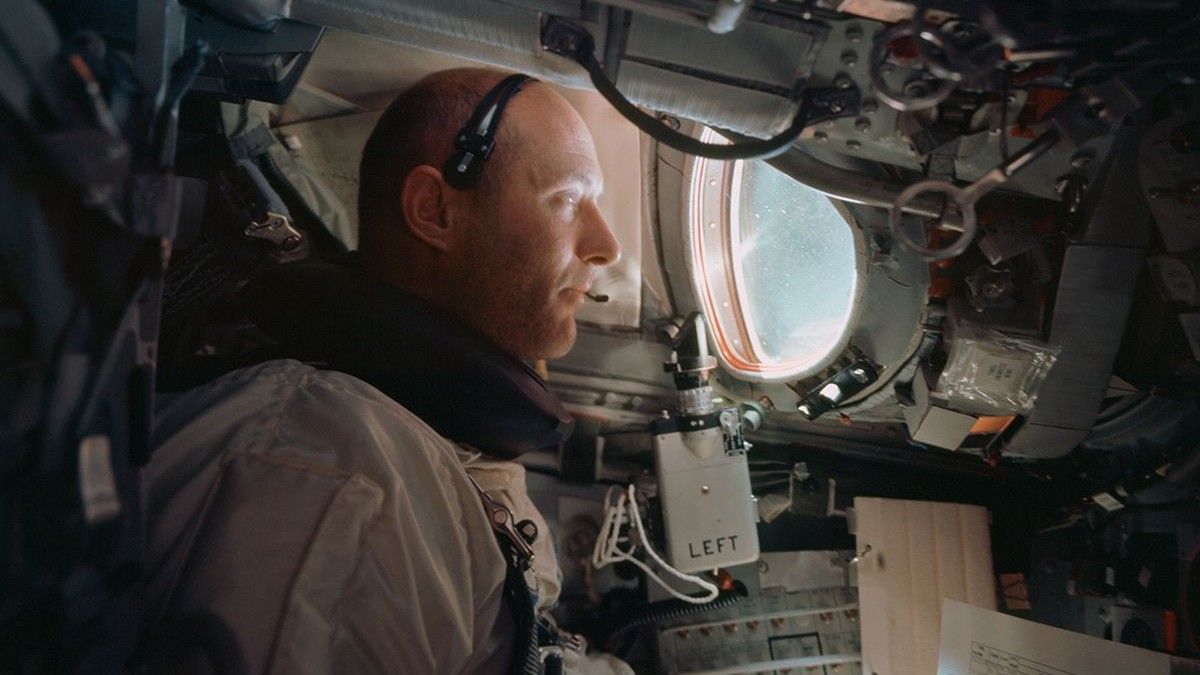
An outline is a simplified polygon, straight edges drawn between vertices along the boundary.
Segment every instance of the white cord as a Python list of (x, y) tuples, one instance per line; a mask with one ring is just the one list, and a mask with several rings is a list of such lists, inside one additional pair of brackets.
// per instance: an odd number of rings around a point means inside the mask
[[(703, 578), (681, 572), (667, 563), (653, 550), (646, 535), (637, 505), (635, 488), (631, 483), (614, 502), (613, 494), (617, 487), (611, 486), (605, 497), (605, 515), (593, 553), (592, 562), (596, 569), (621, 561), (629, 561), (644, 571), (647, 575), (675, 598), (694, 604), (704, 604), (715, 600), (719, 594), (717, 586)], [(679, 580), (695, 583), (707, 591), (706, 595), (699, 597), (690, 596), (673, 588), (648, 566), (633, 555), (640, 544), (654, 562)], [(621, 525), (627, 521), (631, 524), (628, 548), (623, 550), (619, 546)], [(636, 531), (637, 539), (632, 536)]]

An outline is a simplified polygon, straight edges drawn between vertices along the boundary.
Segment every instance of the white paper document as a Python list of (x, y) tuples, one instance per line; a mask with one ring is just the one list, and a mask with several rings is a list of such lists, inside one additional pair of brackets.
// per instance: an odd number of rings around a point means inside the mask
[(946, 599), (942, 608), (941, 639), (937, 674), (946, 675), (1172, 675), (1172, 658), (1168, 655), (1049, 626)]

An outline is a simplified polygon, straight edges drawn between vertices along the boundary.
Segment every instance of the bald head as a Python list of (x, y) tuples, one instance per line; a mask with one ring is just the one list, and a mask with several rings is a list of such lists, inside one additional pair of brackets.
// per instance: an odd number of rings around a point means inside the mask
[[(506, 73), (482, 68), (463, 68), (438, 72), (423, 78), (396, 98), (377, 123), (364, 148), (361, 162), (358, 202), (361, 249), (367, 254), (395, 248), (397, 237), (404, 237), (403, 216), (399, 201), (399, 188), (413, 168), (423, 165), (441, 167), (453, 153), (456, 135), (488, 92), (505, 77)], [(503, 125), (498, 131), (493, 159), (498, 163), (514, 139), (513, 125)], [(485, 172), (484, 181), (480, 188), (485, 191), (496, 188), (494, 172)]]
[(455, 151), (454, 140), (479, 104), (508, 73), (475, 68), (444, 71), (425, 78), (399, 96), (380, 119), (365, 148), (360, 169), (359, 215), (361, 256), (371, 277), (398, 286), (453, 313), (514, 355), (527, 360), (561, 355), (574, 340), (574, 312), (591, 282), (592, 267), (615, 262), (620, 249), (595, 205), (603, 182), (591, 134), (575, 109), (549, 86), (535, 82), (526, 84), (509, 102), (497, 127), (494, 150), (484, 166), (481, 185), (465, 191), (450, 186), (441, 169)]

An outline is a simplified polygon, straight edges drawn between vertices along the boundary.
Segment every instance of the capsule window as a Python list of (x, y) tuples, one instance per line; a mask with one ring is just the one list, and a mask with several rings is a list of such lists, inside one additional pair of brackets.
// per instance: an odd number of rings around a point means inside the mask
[[(843, 206), (761, 161), (724, 162), (697, 158), (690, 185), (690, 234), (694, 291), (713, 327), (712, 333), (722, 364), (734, 374), (747, 379), (771, 381), (805, 377), (828, 365), (844, 347), (854, 310), (859, 273), (855, 233)], [(701, 137), (709, 142), (721, 141), (715, 133), (707, 129)]]

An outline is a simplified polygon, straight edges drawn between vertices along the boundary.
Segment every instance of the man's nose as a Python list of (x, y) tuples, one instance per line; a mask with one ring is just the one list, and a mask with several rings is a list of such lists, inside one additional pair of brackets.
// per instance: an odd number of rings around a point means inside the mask
[(620, 245), (608, 224), (601, 213), (596, 203), (592, 201), (585, 206), (584, 225), (579, 244), (578, 257), (584, 261), (597, 266), (604, 266), (614, 264), (620, 259), (621, 251)]

